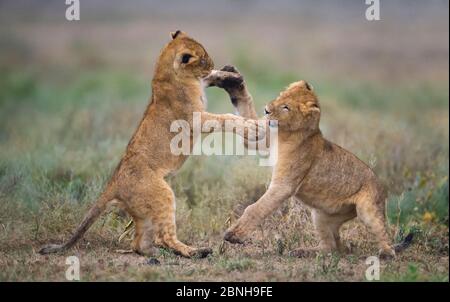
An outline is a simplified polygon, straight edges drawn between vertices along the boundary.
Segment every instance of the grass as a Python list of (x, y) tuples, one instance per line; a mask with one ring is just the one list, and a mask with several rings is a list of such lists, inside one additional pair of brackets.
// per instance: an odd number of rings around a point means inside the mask
[[(52, 71), (49, 76), (34, 70), (18, 70), (4, 65), (0, 79), (0, 280), (40, 281), (45, 280), (64, 280), (65, 255), (39, 256), (35, 250), (42, 244), (67, 238), (101, 190), (118, 161), (146, 106), (150, 92), (148, 79), (119, 70), (100, 68), (86, 72)], [(301, 246), (311, 247), (317, 244), (308, 210), (289, 200), (254, 233), (253, 244), (241, 247), (221, 244), (221, 237), (226, 227), (240, 215), (245, 207), (264, 193), (270, 178), (270, 170), (257, 165), (257, 158), (245, 156), (194, 156), (189, 159), (176, 176), (168, 179), (176, 194), (178, 234), (181, 240), (195, 245), (212, 246), (215, 254), (206, 259), (182, 259), (165, 250), (161, 251), (159, 266), (147, 265), (144, 256), (116, 254), (115, 249), (127, 249), (132, 236), (117, 241), (128, 221), (126, 214), (114, 210), (106, 214), (96, 223), (79, 245), (67, 254), (80, 256), (82, 268), (82, 280), (134, 280), (138, 281), (191, 280), (344, 281), (364, 281), (365, 258), (377, 252), (373, 240), (362, 225), (355, 221), (344, 226), (341, 237), (355, 252), (349, 256), (323, 255), (313, 259), (295, 259), (288, 256), (286, 251)], [(324, 79), (313, 82), (323, 107), (322, 128), (326, 137), (347, 148), (369, 163), (390, 189), (387, 211), (390, 233), (397, 242), (410, 230), (416, 233), (415, 244), (393, 261), (382, 263), (381, 281), (448, 281), (448, 85), (440, 83), (392, 87), (377, 83), (334, 81)], [(245, 76), (259, 110), (289, 83), (304, 76), (265, 69), (239, 53), (234, 60)], [(211, 112), (230, 112), (232, 108), (224, 92), (214, 88), (207, 91)]]

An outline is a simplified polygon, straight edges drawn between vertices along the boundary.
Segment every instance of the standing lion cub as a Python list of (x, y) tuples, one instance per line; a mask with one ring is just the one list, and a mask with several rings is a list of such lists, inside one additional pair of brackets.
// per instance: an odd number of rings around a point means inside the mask
[[(254, 121), (247, 121), (243, 118), (230, 114), (213, 114), (205, 111), (205, 103), (204, 88), (210, 86), (223, 86), (220, 81), (227, 81), (227, 71), (217, 71), (211, 74), (213, 67), (213, 62), (203, 46), (185, 33), (177, 30), (172, 35), (172, 40), (163, 48), (157, 62), (152, 83), (152, 96), (151, 101), (136, 131), (130, 141), (123, 157), (102, 193), (68, 241), (62, 244), (51, 244), (43, 247), (38, 253), (45, 254), (64, 251), (72, 247), (109, 205), (116, 205), (126, 210), (132, 217), (135, 224), (135, 234), (131, 249), (140, 254), (153, 255), (159, 246), (169, 248), (176, 253), (186, 257), (204, 257), (213, 251), (209, 248), (197, 248), (189, 246), (179, 241), (176, 234), (175, 213), (175, 199), (173, 191), (165, 179), (169, 174), (178, 171), (189, 155), (176, 155), (171, 152), (171, 142), (176, 133), (171, 132), (171, 122), (179, 120), (187, 121), (192, 129), (194, 111), (200, 113), (202, 125), (209, 121), (216, 121), (223, 127), (226, 121), (232, 121), (239, 127), (234, 131), (245, 137), (251, 131), (256, 131), (257, 127)], [(184, 134), (193, 147), (195, 138), (191, 131)], [(202, 127), (202, 131), (209, 132), (213, 130)]]
[[(265, 108), (265, 115), (272, 127), (274, 119), (278, 121), (278, 160), (274, 168), (270, 185), (267, 191), (257, 202), (247, 207), (239, 220), (226, 231), (224, 239), (232, 243), (241, 243), (262, 220), (277, 209), (285, 200), (292, 197), (312, 208), (312, 218), (321, 243), (317, 249), (297, 249), (290, 253), (295, 256), (307, 256), (318, 251), (328, 252), (343, 249), (339, 235), (339, 230), (342, 224), (358, 216), (376, 237), (380, 248), (380, 255), (388, 257), (395, 255), (395, 251), (405, 247), (406, 243), (393, 248), (390, 244), (385, 226), (385, 204), (386, 194), (379, 180), (372, 170), (363, 162), (350, 152), (326, 140), (319, 129), (319, 124), (321, 111), (318, 100), (310, 85), (303, 80), (292, 84)], [(251, 98), (242, 84), (239, 89), (235, 89), (232, 96), (237, 109), (243, 108), (241, 115), (254, 118), (254, 111), (247, 109), (253, 106)], [(241, 101), (248, 106), (236, 106)], [(413, 236), (408, 236), (407, 240), (411, 240)]]

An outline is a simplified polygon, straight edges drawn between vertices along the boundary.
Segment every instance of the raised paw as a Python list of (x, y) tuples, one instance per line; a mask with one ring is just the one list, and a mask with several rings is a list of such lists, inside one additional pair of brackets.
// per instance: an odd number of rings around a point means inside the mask
[(221, 70), (213, 70), (207, 77), (203, 79), (207, 87), (215, 86), (216, 87), (222, 88), (228, 91), (238, 88), (243, 84), (244, 80), (241, 74), (233, 72)]
[(224, 71), (240, 74), (240, 72), (232, 65), (226, 65), (224, 66), (219, 70)]
[(258, 140), (258, 136), (262, 130), (259, 130), (258, 120), (245, 120), (243, 125), (245, 128), (247, 140), (254, 141)]

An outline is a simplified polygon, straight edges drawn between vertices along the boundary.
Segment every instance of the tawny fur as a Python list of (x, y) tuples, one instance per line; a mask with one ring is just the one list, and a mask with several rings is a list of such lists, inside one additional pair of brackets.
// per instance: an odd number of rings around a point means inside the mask
[[(157, 62), (152, 83), (152, 96), (151, 101), (119, 164), (103, 192), (69, 240), (62, 245), (47, 245), (40, 250), (41, 254), (63, 251), (73, 246), (104, 210), (106, 206), (114, 203), (127, 211), (133, 218), (135, 225), (135, 235), (131, 248), (139, 254), (154, 255), (156, 246), (170, 248), (176, 253), (186, 257), (198, 256), (202, 257), (212, 252), (210, 248), (194, 248), (179, 241), (176, 236), (175, 213), (175, 198), (172, 190), (164, 178), (179, 169), (187, 158), (187, 155), (173, 155), (170, 149), (171, 139), (178, 134), (170, 132), (170, 124), (176, 120), (184, 120), (189, 122), (192, 130), (193, 112), (201, 112), (201, 123), (212, 120), (219, 121), (222, 126), (226, 120), (232, 120), (250, 128), (255, 127), (253, 123), (248, 124), (243, 118), (230, 114), (219, 115), (205, 112), (203, 88), (211, 83), (202, 81), (213, 70), (213, 63), (203, 46), (182, 32), (178, 31), (172, 35), (173, 40), (164, 47)], [(185, 133), (191, 142), (191, 149), (193, 145), (192, 133)]]
[[(359, 216), (361, 220), (376, 237), (382, 256), (395, 256), (394, 248), (390, 244), (385, 225), (385, 190), (371, 168), (350, 152), (327, 140), (323, 137), (319, 127), (320, 115), (320, 107), (319, 102), (311, 86), (303, 80), (290, 85), (278, 98), (266, 106), (266, 119), (278, 121), (278, 160), (274, 168), (270, 185), (266, 193), (256, 202), (246, 208), (242, 216), (225, 232), (225, 239), (233, 243), (242, 243), (263, 220), (289, 198), (293, 197), (312, 209), (312, 218), (321, 244), (315, 249), (299, 249), (292, 251), (292, 255), (307, 256), (318, 251), (326, 252), (343, 250), (339, 235), (339, 230), (343, 223)], [(255, 118), (252, 98), (242, 84), (233, 90), (229, 88), (233, 102), (241, 115), (245, 117)]]

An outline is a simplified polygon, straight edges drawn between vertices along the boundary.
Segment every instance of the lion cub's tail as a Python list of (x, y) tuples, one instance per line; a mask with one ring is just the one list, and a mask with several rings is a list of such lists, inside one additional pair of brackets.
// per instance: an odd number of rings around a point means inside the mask
[(414, 233), (412, 232), (410, 232), (402, 241), (402, 242), (395, 244), (393, 247), (396, 253), (402, 252), (403, 251), (411, 245), (414, 237)]
[(84, 234), (100, 215), (106, 208), (109, 202), (111, 202), (115, 199), (106, 198), (106, 194), (102, 194), (100, 197), (84, 218), (80, 225), (77, 228), (74, 233), (68, 241), (60, 245), (56, 244), (49, 244), (42, 247), (38, 252), (41, 254), (47, 254), (61, 252), (66, 250), (72, 247)]

